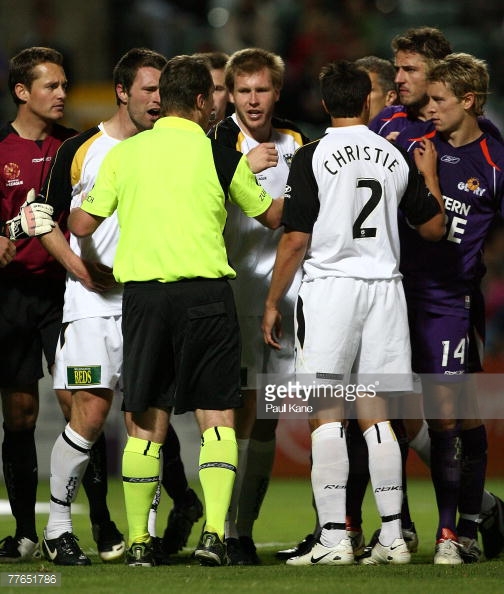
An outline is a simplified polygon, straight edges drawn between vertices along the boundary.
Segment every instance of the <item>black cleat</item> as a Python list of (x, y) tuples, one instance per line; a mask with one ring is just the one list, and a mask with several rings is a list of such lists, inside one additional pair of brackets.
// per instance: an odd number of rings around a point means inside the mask
[(77, 542), (78, 538), (72, 533), (67, 532), (54, 539), (48, 539), (44, 538), (42, 542), (42, 550), (47, 560), (52, 562), (57, 565), (70, 566), (86, 566), (91, 565), (91, 561), (80, 548)]
[(305, 554), (311, 550), (316, 541), (316, 537), (312, 534), (308, 534), (303, 540), (293, 547), (288, 549), (277, 551), (275, 555), (276, 559), (285, 560), (297, 556), (301, 556)]
[(125, 543), (124, 538), (117, 528), (114, 522), (110, 521), (101, 524), (96, 524), (92, 526), (92, 531), (93, 537), (97, 545), (98, 552), (101, 559), (105, 562), (114, 562), (122, 559), (125, 551)]
[(13, 563), (32, 560), (41, 557), (40, 549), (38, 541), (33, 541), (26, 537), (17, 537), (8, 536), (0, 541), (0, 563)]
[(256, 547), (252, 538), (248, 536), (240, 536), (239, 539), (240, 545), (243, 552), (244, 557), (245, 561), (244, 565), (259, 565), (261, 562), (259, 556), (258, 558)]
[(487, 559), (491, 559), (497, 557), (504, 549), (504, 503), (497, 495), (492, 494), (495, 500), (495, 505), (488, 512), (480, 514), (480, 520), (479, 529), (482, 539), (483, 551)]
[(248, 565), (246, 557), (241, 545), (239, 538), (225, 538), (225, 543), (227, 554), (229, 560), (229, 564), (234, 566), (239, 565)]
[(145, 543), (133, 543), (130, 548), (126, 551), (125, 558), (125, 563), (130, 566), (134, 566), (151, 567), (156, 565), (156, 564), (151, 543)]
[(155, 565), (170, 565), (171, 561), (168, 554), (165, 552), (163, 544), (163, 539), (159, 537), (151, 537), (151, 541), (152, 553), (155, 561)]
[(195, 558), (199, 561), (201, 565), (214, 566), (228, 565), (229, 563), (228, 557), (226, 552), (226, 548), (216, 533), (204, 532), (203, 533), (194, 554)]
[(189, 488), (188, 493), (190, 503), (187, 505), (173, 507), (169, 514), (166, 528), (163, 537), (163, 544), (164, 550), (167, 555), (177, 553), (186, 546), (190, 534), (193, 526), (203, 515), (203, 505), (193, 490)]

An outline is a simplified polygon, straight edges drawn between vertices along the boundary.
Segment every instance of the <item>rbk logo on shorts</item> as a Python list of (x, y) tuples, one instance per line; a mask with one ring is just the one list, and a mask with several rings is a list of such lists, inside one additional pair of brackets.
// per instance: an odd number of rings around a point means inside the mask
[(101, 383), (101, 366), (88, 366), (86, 367), (67, 367), (67, 383), (69, 387), (78, 386), (86, 386), (97, 385)]

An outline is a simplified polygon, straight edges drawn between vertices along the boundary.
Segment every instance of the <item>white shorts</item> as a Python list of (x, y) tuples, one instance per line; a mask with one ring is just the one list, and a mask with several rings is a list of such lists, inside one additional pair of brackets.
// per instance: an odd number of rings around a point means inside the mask
[(261, 327), (262, 317), (256, 316), (239, 317), (240, 328), (242, 343), (241, 368), (241, 388), (254, 389), (260, 388), (261, 384), (258, 374), (280, 374), (284, 376), (292, 376), (294, 372), (294, 320), (292, 315), (282, 317), (282, 324), (283, 336), (280, 342), (283, 349), (279, 350), (273, 349), (264, 343)]
[(121, 326), (122, 316), (113, 316), (105, 318), (99, 317), (80, 319), (63, 325), (58, 342), (55, 359), (54, 380), (53, 385), (54, 389), (70, 389), (107, 388), (113, 390), (118, 387), (120, 381), (123, 358), (123, 342)]
[(352, 374), (352, 381), (368, 384), (370, 379), (377, 376), (380, 381), (380, 391), (408, 391), (412, 389), (411, 354), (406, 304), (401, 279), (372, 281), (341, 277), (331, 277), (303, 283), (300, 290), (296, 307), (296, 375), (305, 374), (317, 382), (324, 383), (332, 379), (348, 383)]

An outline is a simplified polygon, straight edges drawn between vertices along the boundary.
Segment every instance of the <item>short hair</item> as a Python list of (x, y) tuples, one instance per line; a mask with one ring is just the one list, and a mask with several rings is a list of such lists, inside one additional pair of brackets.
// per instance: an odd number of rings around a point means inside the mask
[(10, 92), (16, 105), (24, 103), (17, 96), (15, 92), (15, 86), (20, 83), (30, 90), (34, 80), (36, 78), (34, 70), (36, 66), (45, 63), (53, 63), (63, 67), (63, 56), (59, 51), (47, 47), (35, 46), (26, 48), (10, 59), (9, 65), (8, 84)]
[(234, 89), (234, 84), (235, 76), (241, 73), (252, 74), (266, 68), (270, 71), (272, 83), (275, 89), (280, 90), (283, 85), (285, 66), (283, 59), (278, 55), (261, 48), (247, 48), (234, 52), (230, 57), (226, 65), (225, 72), (225, 81), (227, 88), (231, 93)]
[(369, 55), (356, 60), (355, 59), (355, 64), (369, 73), (376, 73), (378, 82), (385, 93), (389, 91), (396, 91), (395, 78), (396, 74), (395, 69), (391, 61), (373, 55)]
[(362, 112), (366, 98), (370, 94), (372, 85), (370, 78), (367, 72), (353, 63), (347, 60), (340, 60), (340, 61), (329, 63), (322, 68), (319, 77), (321, 95), (327, 110), (332, 118), (350, 118), (360, 116)]
[(210, 52), (204, 52), (196, 53), (192, 54), (193, 57), (207, 60), (210, 69), (215, 70), (219, 70), (224, 69), (226, 65), (229, 58), (228, 54), (220, 51), (214, 51)]
[(213, 82), (206, 61), (199, 58), (187, 55), (180, 55), (169, 59), (161, 74), (159, 85), (161, 114), (175, 113), (186, 114), (192, 111), (196, 103), (196, 98), (200, 93), (206, 98), (210, 97), (213, 90)]
[(392, 40), (391, 45), (394, 54), (400, 51), (412, 52), (417, 53), (425, 57), (428, 62), (442, 59), (447, 55), (452, 53), (451, 45), (444, 35), (439, 29), (430, 27), (409, 28), (406, 32), (395, 36)]
[(427, 78), (427, 82), (441, 82), (449, 85), (452, 92), (458, 99), (462, 99), (467, 93), (474, 93), (475, 97), (473, 108), (473, 112), (477, 117), (483, 115), (483, 110), (489, 91), (489, 77), (488, 68), (486, 62), (471, 55), (466, 53), (454, 53), (449, 55), (443, 60), (438, 62), (428, 71)]
[[(132, 48), (121, 57), (113, 69), (113, 79), (114, 89), (120, 84), (126, 92), (129, 93), (139, 69), (143, 67), (151, 67), (161, 71), (166, 64), (167, 60), (164, 56), (157, 52), (146, 48)], [(116, 91), (116, 101), (118, 105), (121, 103)]]

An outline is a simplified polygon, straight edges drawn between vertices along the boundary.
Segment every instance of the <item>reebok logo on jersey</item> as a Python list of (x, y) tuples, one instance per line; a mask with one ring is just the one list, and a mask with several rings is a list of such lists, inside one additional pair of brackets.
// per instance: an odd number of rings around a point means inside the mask
[(451, 164), (456, 164), (460, 162), (460, 158), (458, 157), (453, 156), (449, 155), (444, 155), (441, 157), (441, 161)]
[(68, 387), (97, 385), (101, 383), (101, 366), (97, 365), (98, 366), (76, 367), (67, 367), (67, 381)]

